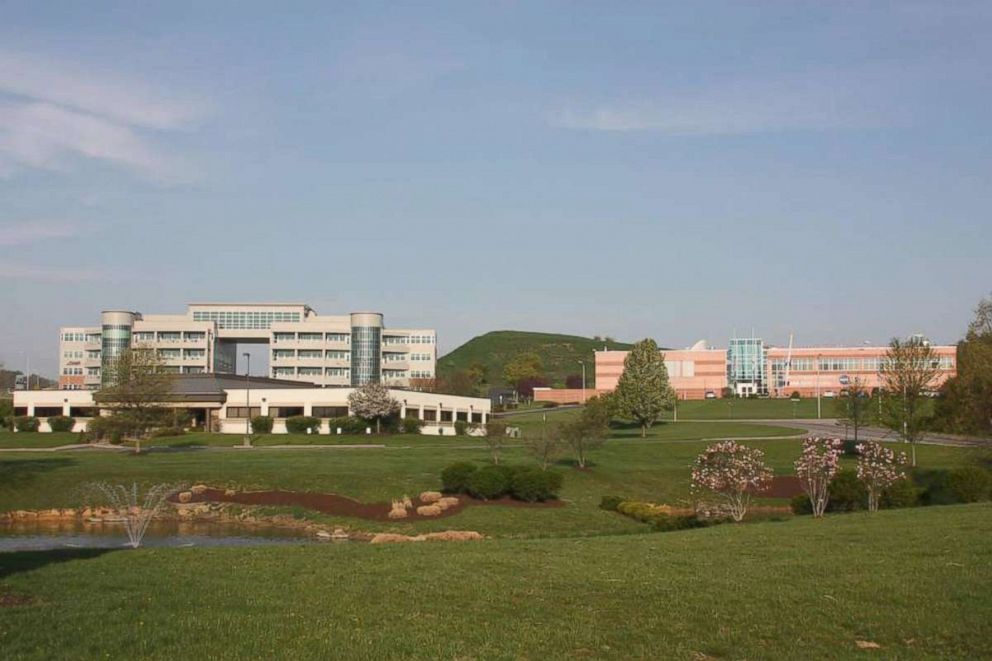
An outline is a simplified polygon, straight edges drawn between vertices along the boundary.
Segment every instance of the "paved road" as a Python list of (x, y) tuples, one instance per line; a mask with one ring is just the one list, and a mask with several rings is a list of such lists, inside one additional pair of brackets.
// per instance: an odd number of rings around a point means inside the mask
[[(803, 427), (812, 435), (827, 437), (845, 437), (845, 425), (834, 419), (790, 419), (788, 420), (752, 420), (746, 421), (785, 427)], [(959, 447), (992, 447), (992, 439), (986, 439), (938, 433), (926, 433), (920, 443), (924, 444), (954, 446)], [(898, 435), (889, 429), (877, 427), (861, 427), (859, 431), (859, 439), (891, 442), (900, 440)], [(848, 438), (854, 434), (851, 428), (847, 426), (846, 430)]]

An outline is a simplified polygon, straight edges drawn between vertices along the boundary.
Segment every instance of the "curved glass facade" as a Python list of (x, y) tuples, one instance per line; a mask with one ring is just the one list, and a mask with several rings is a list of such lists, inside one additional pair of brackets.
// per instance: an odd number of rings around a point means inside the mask
[(381, 379), (381, 336), (382, 328), (377, 326), (352, 326), (351, 356), (351, 385), (356, 387), (370, 383), (379, 383)]
[(131, 345), (132, 325), (116, 324), (103, 324), (102, 329), (102, 341), (101, 364), (102, 384), (107, 386), (112, 379), (114, 371), (113, 367), (117, 357)]

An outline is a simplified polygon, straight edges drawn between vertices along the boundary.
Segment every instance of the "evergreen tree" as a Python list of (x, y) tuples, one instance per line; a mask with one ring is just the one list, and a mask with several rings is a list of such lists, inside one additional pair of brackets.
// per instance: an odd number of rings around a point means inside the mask
[(620, 416), (635, 420), (640, 425), (642, 437), (646, 436), (646, 430), (659, 418), (663, 411), (671, 409), (674, 403), (674, 393), (670, 385), (663, 357), (656, 343), (651, 339), (646, 339), (636, 343), (624, 361), (624, 370), (619, 380), (615, 393), (615, 404), (617, 412)]

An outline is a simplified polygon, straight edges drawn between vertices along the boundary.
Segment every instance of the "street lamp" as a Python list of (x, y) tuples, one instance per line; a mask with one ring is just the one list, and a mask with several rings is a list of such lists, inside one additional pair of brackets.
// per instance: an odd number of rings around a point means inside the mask
[(246, 446), (250, 444), (251, 427), (250, 404), (250, 353), (244, 351), (243, 356), (246, 360), (246, 373), (245, 377), (246, 389), (246, 433), (244, 443)]
[(584, 405), (586, 401), (586, 377), (585, 362), (582, 360), (576, 361), (581, 365), (582, 369), (582, 401)]
[(821, 417), (821, 410), (820, 387), (820, 378), (821, 362), (822, 354), (818, 354), (817, 357), (816, 388), (817, 404), (817, 418), (820, 419)]

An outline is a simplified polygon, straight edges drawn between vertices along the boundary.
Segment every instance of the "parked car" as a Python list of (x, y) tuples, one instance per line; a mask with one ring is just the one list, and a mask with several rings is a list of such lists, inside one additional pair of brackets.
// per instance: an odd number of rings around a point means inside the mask
[(705, 399), (715, 399), (716, 397), (715, 392), (713, 391), (706, 391), (705, 394)]
[(836, 395), (834, 391), (825, 391), (822, 396), (825, 398), (834, 398)]

